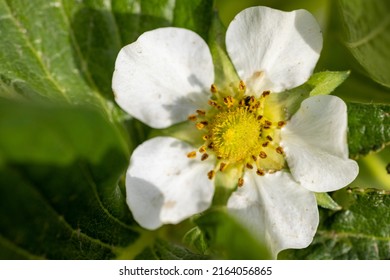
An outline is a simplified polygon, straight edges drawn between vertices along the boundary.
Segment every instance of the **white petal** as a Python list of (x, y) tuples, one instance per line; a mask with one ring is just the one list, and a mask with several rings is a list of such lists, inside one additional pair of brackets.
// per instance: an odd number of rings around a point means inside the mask
[(187, 144), (174, 138), (168, 137), (158, 137), (147, 141), (140, 145), (132, 154), (130, 166), (127, 172), (126, 182), (127, 202), (132, 213), (136, 221), (145, 228), (150, 229), (155, 229), (159, 227), (163, 224), (176, 224), (197, 213), (204, 211), (210, 206), (214, 191), (213, 181), (209, 180), (207, 176), (207, 172), (214, 168), (211, 160), (201, 161), (198, 159), (190, 159), (185, 155), (194, 149)]
[(252, 172), (246, 174), (244, 178), (245, 182), (243, 186), (233, 193), (228, 202), (228, 210), (240, 221), (249, 228), (250, 231), (268, 246), (275, 258), (281, 250), (289, 248), (302, 248), (306, 247), (311, 243), (319, 222), (318, 208), (314, 194), (302, 187), (294, 181), (290, 174), (283, 171), (272, 174), (268, 174), (262, 177)]
[(241, 79), (247, 81), (248, 87), (257, 92), (268, 90), (276, 92), (295, 87), (304, 83), (310, 77), (317, 62), (322, 48), (322, 36), (320, 28), (314, 17), (308, 12), (304, 10), (298, 10), (290, 12), (284, 12), (265, 7), (252, 7), (240, 12), (231, 23), (228, 28), (226, 36), (226, 44), (229, 55), (232, 60)]
[(207, 92), (214, 80), (214, 73), (212, 59), (208, 46), (200, 36), (189, 30), (178, 28), (160, 28), (142, 34), (137, 41), (124, 47), (119, 53), (116, 61), (112, 84), (117, 103), (132, 116), (155, 128), (163, 128), (187, 119), (188, 115), (207, 104), (208, 94)]
[(337, 190), (347, 185), (353, 181), (358, 173), (358, 166), (356, 162), (348, 158), (347, 133), (347, 113), (345, 103), (338, 97), (326, 95), (321, 95), (308, 98), (302, 102), (301, 107), (282, 130), (281, 134), (282, 140), (281, 144), (284, 148), (288, 165), (294, 178), (308, 189), (317, 192), (325, 192)]

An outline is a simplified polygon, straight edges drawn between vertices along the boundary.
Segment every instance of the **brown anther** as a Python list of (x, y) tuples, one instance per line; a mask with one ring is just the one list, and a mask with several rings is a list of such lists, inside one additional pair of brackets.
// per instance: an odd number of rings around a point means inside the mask
[(280, 146), (276, 148), (276, 152), (280, 154), (283, 154), (284, 152), (283, 148)]
[(258, 169), (257, 168), (256, 174), (260, 176), (264, 176), (265, 174), (264, 170)]
[(273, 141), (273, 138), (269, 135), (266, 136), (266, 137), (269, 141)]
[(257, 120), (261, 120), (263, 117), (264, 116), (260, 115), (257, 117)]
[(267, 147), (269, 143), (268, 141), (264, 142), (262, 145), (263, 147)]
[(206, 141), (207, 140), (209, 139), (209, 135), (204, 135), (203, 134), (202, 139)]
[(280, 127), (280, 128), (286, 125), (286, 122), (284, 121), (279, 121), (278, 123), (278, 127)]
[(240, 100), (239, 104), (240, 106), (244, 106), (245, 104), (245, 100), (243, 99), (241, 100)]
[(215, 84), (212, 84), (210, 88), (210, 91), (213, 93), (217, 93), (218, 89), (217, 91), (217, 88)]
[(247, 163), (246, 166), (248, 169), (253, 169), (253, 165), (252, 165), (249, 163)]
[(251, 156), (254, 161), (258, 160), (256, 159), (258, 158), (254, 155)]
[(242, 80), (239, 82), (239, 86), (238, 86), (240, 91), (245, 91), (246, 90), (246, 86), (244, 82)]
[(244, 96), (246, 97), (242, 100), (244, 100), (244, 104), (242, 105), (249, 106), (251, 102), (251, 96)]
[(192, 121), (196, 121), (197, 120), (197, 116), (194, 114), (192, 114), (188, 116), (188, 120)]
[(214, 144), (212, 141), (208, 146), (208, 148), (213, 149), (214, 148)]
[(222, 172), (226, 169), (227, 165), (227, 164), (222, 162), (220, 165), (219, 171), (220, 170)]
[(211, 100), (208, 100), (208, 105), (215, 107), (219, 106), (218, 105), (215, 101)]
[(208, 179), (211, 179), (209, 180), (213, 179), (214, 175), (215, 177), (215, 172), (216, 171), (212, 170), (207, 173)]
[(196, 151), (192, 151), (188, 153), (187, 156), (189, 158), (195, 158), (196, 156)]
[(203, 146), (202, 145), (199, 149), (200, 154), (201, 153), (204, 153), (206, 150), (207, 149)]
[(243, 178), (239, 178), (238, 181), (238, 187), (242, 187), (244, 184), (244, 179)]
[(200, 130), (204, 128), (206, 126), (201, 122), (200, 122), (196, 124), (196, 128)]
[(204, 153), (203, 155), (202, 153), (201, 160), (202, 161), (206, 160), (206, 159), (210, 156), (206, 153)]
[(269, 129), (272, 128), (268, 125), (265, 125), (264, 124), (263, 129)]
[(272, 124), (272, 122), (267, 120), (265, 122), (266, 127), (267, 126), (271, 126)]
[(263, 151), (261, 151), (259, 155), (259, 157), (263, 159), (267, 158), (267, 154)]
[(206, 121), (201, 121), (200, 123), (204, 125), (205, 126), (209, 125), (208, 124), (208, 122)]
[(196, 113), (200, 116), (205, 116), (206, 112), (203, 110), (196, 110)]
[(262, 95), (263, 97), (267, 97), (270, 93), (270, 91), (263, 91)]

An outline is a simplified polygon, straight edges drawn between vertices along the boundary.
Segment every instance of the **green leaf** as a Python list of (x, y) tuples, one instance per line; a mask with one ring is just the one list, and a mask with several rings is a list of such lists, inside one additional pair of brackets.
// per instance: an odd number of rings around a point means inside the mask
[(349, 129), (348, 134), (348, 140), (350, 157), (356, 158), (361, 155), (365, 155), (372, 151), (378, 151), (390, 142), (390, 105), (367, 104), (353, 103), (347, 103), (348, 109), (348, 125)]
[(307, 84), (313, 87), (311, 91), (310, 92), (310, 96), (319, 95), (324, 95), (329, 94), (332, 92), (347, 79), (350, 73), (349, 71), (342, 71), (338, 72), (334, 71), (325, 71), (323, 72), (319, 72), (312, 75), (308, 81)]
[(90, 109), (46, 106), (0, 101), (0, 130), (2, 134), (0, 141), (0, 246), (3, 258), (98, 259), (114, 258), (121, 247), (130, 245), (140, 235), (132, 220), (124, 198), (124, 191), (118, 184), (118, 179), (127, 167), (129, 154), (120, 129), (110, 123), (99, 113)]
[(336, 203), (331, 196), (327, 193), (315, 193), (317, 204), (322, 207), (328, 209), (335, 211), (341, 210), (341, 206)]
[(143, 260), (147, 259), (148, 260), (199, 260), (208, 259), (208, 257), (204, 255), (196, 254), (181, 246), (174, 244), (172, 244), (160, 239), (158, 239), (153, 245), (149, 247), (136, 257), (136, 259)]
[(200, 229), (199, 227), (194, 227), (184, 235), (183, 241), (185, 244), (191, 248), (193, 248), (204, 255), (207, 251), (208, 247), (207, 241), (203, 233)]
[(209, 36), (209, 42), (208, 42), (213, 59), (214, 65), (215, 78), (215, 82), (217, 86), (224, 87), (232, 83), (238, 83), (240, 79), (239, 78), (231, 61), (226, 51), (225, 38), (226, 29), (223, 25), (217, 13), (215, 13), (212, 19)]
[(210, 22), (212, 1), (187, 1), (179, 0), (174, 2), (166, 0), (140, 1), (133, 0), (93, 1), (18, 0), (9, 1), (0, 0), (0, 28), (2, 39), (0, 43), (0, 88), (7, 88), (7, 91), (2, 91), (1, 96), (31, 100), (48, 100), (72, 104), (87, 104), (101, 109), (111, 116), (113, 97), (111, 83), (115, 60), (120, 48), (136, 40), (143, 32), (160, 27), (175, 25), (195, 30), (207, 39), (209, 20)]
[(278, 255), (281, 258), (294, 259), (390, 259), (390, 229), (389, 225), (390, 215), (390, 193), (383, 191), (369, 190), (365, 190), (349, 190), (347, 194), (348, 206), (342, 211), (329, 213), (323, 211), (322, 222), (312, 243), (308, 248), (301, 250), (287, 250)]
[(173, 25), (177, 27), (182, 27), (193, 31), (202, 36), (204, 40), (208, 41), (208, 35), (213, 13), (212, 6), (213, 8), (213, 1), (207, 0), (194, 0), (190, 1), (186, 0), (177, 0), (175, 5), (174, 14)]
[(390, 32), (388, 32), (390, 27), (390, 3), (386, 0), (373, 0), (369, 1), (361, 0), (339, 0), (339, 5), (341, 13), (341, 19), (344, 25), (345, 44), (355, 58), (365, 70), (370, 77), (377, 82), (385, 86), (390, 87), (390, 64), (387, 62), (390, 61), (390, 51), (389, 47), (390, 41)]
[(338, 72), (334, 71), (326, 71), (322, 72), (318, 72), (312, 75), (308, 81), (302, 85), (295, 88), (291, 89), (275, 94), (270, 95), (267, 101), (272, 103), (271, 107), (283, 112), (287, 110), (288, 117), (291, 117), (300, 107), (302, 101), (311, 96), (322, 94), (322, 95), (329, 94), (342, 83), (349, 75), (349, 71), (342, 71)]
[(204, 234), (210, 245), (209, 249), (215, 250), (213, 253), (220, 257), (230, 259), (269, 259), (272, 257), (263, 244), (262, 244), (256, 239), (242, 226), (233, 218), (223, 211), (219, 210), (213, 210), (198, 218), (195, 222)]

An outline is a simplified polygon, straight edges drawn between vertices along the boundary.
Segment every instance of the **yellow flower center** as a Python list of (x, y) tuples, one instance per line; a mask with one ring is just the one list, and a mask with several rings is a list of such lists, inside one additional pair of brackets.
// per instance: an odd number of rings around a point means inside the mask
[[(272, 109), (272, 102), (267, 102), (267, 98), (270, 94), (269, 90), (259, 94), (248, 95), (245, 84), (241, 81), (238, 86), (231, 85), (223, 90), (218, 90), (215, 84), (211, 86), (212, 97), (208, 103), (210, 106), (208, 110), (198, 109), (195, 114), (189, 116), (189, 120), (196, 122), (196, 128), (202, 131), (204, 144), (198, 149), (201, 156), (201, 160), (205, 160), (212, 156), (216, 161), (215, 169), (208, 172), (208, 176), (211, 180), (215, 176), (216, 172), (229, 172), (229, 170), (239, 171), (238, 186), (244, 185), (243, 176), (245, 169), (256, 169), (256, 173), (261, 176), (268, 172), (274, 172), (283, 168), (285, 164), (284, 154), (283, 149), (279, 146), (280, 138), (280, 128), (285, 125), (283, 114)], [(195, 158), (197, 153), (195, 150), (186, 155), (190, 158)]]
[(214, 145), (213, 149), (217, 157), (234, 162), (239, 162), (249, 157), (253, 154), (253, 150), (257, 149), (259, 141), (259, 137), (261, 130), (261, 126), (253, 113), (249, 113), (247, 109), (239, 107), (233, 111), (229, 111), (218, 113), (210, 125), (210, 140)]

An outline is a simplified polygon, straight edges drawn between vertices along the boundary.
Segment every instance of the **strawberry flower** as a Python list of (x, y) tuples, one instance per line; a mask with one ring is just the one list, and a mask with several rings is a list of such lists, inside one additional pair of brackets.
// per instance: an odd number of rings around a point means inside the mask
[(213, 61), (207, 44), (194, 32), (179, 28), (162, 28), (146, 32), (139, 37), (137, 41), (125, 47), (118, 53), (112, 85), (117, 103), (132, 116), (154, 128), (165, 128), (189, 120), (195, 123), (188, 133), (193, 141), (185, 141), (172, 137), (155, 137), (138, 146), (132, 154), (126, 178), (127, 202), (136, 221), (143, 227), (153, 230), (164, 224), (176, 224), (193, 215), (209, 208), (213, 198), (216, 179), (227, 178), (237, 187), (227, 202), (227, 210), (267, 244), (274, 256), (283, 249), (307, 247), (311, 242), (319, 222), (318, 210), (314, 192), (325, 192), (337, 190), (349, 184), (357, 176), (358, 167), (355, 161), (349, 159), (346, 137), (347, 127), (346, 104), (339, 97), (323, 95), (311, 97), (303, 101), (297, 112), (291, 116), (286, 109), (276, 105), (278, 93), (298, 86), (306, 82), (311, 75), (319, 57), (322, 46), (322, 36), (319, 26), (311, 14), (303, 10), (284, 12), (264, 7), (253, 7), (240, 12), (229, 26), (226, 35), (227, 51), (239, 77), (239, 81), (228, 81), (223, 85), (215, 85)]

